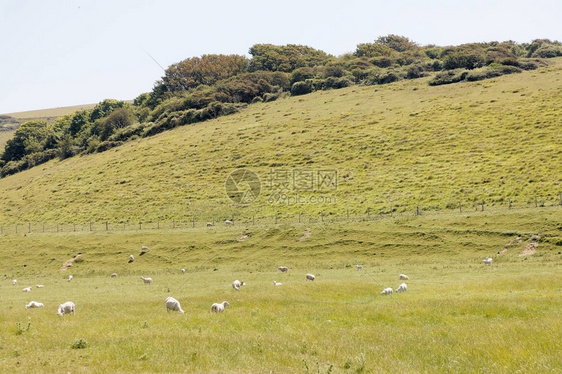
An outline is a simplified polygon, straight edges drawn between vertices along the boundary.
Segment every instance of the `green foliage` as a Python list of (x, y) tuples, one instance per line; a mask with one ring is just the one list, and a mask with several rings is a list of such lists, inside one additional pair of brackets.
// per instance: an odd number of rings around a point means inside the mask
[(307, 94), (313, 91), (313, 83), (311, 79), (308, 79), (308, 80), (296, 82), (291, 87), (291, 95), (295, 96)]
[(217, 91), (227, 95), (229, 102), (236, 103), (249, 103), (257, 96), (262, 96), (267, 93), (274, 93), (279, 91), (289, 90), (290, 82), (288, 74), (280, 72), (260, 71), (242, 74), (224, 81), (219, 82), (216, 86)]
[(270, 44), (256, 44), (250, 48), (249, 52), (252, 57), (249, 64), (249, 71), (253, 72), (263, 70), (274, 72), (284, 72), (289, 73), (298, 68), (307, 67), (313, 67), (319, 65), (323, 65), (330, 60), (331, 56), (322, 51), (306, 46), (290, 44), (283, 46), (278, 46)]
[(45, 149), (46, 142), (51, 140), (50, 136), (53, 130), (48, 125), (46, 121), (30, 121), (21, 125), (15, 132), (13, 138), (7, 141), (4, 152), (1, 157), (5, 162), (21, 160), (26, 154), (39, 152)]
[(432, 86), (455, 83), (459, 82), (464, 80), (468, 74), (467, 70), (461, 69), (456, 69), (454, 70), (448, 70), (441, 72), (437, 74), (429, 81), (429, 85)]
[(379, 37), (376, 41), (376, 43), (381, 45), (386, 46), (398, 52), (404, 52), (410, 50), (419, 48), (417, 44), (406, 37), (390, 34), (391, 35), (383, 36)]
[(86, 339), (80, 338), (78, 339), (77, 339), (71, 344), (71, 348), (74, 349), (85, 349), (88, 345), (88, 343)]

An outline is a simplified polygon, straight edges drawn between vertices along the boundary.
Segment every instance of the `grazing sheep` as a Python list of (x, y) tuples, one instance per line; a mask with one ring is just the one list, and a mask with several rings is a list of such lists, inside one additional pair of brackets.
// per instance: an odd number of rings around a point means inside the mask
[(146, 252), (150, 251), (150, 248), (146, 246), (143, 245), (141, 248), (142, 253), (143, 252)]
[(183, 274), (185, 274), (185, 270), (183, 267), (181, 270), (182, 275)]
[(356, 264), (357, 271), (358, 270), (362, 270), (363, 268), (363, 266), (359, 264)]
[(139, 278), (143, 280), (145, 284), (151, 284), (153, 282), (152, 278), (148, 277), (144, 278), (146, 277), (140, 276), (141, 277)]
[(37, 283), (36, 288), (44, 288), (44, 285), (38, 284)]
[(234, 223), (234, 222), (230, 220), (226, 220), (224, 221), (225, 225), (233, 225)]
[(32, 289), (31, 285), (30, 287), (23, 288), (22, 291), (23, 292), (30, 292)]
[(229, 306), (229, 303), (226, 301), (221, 302), (223, 303), (216, 303), (212, 304), (211, 308), (211, 312), (221, 313), (224, 312), (225, 308), (225, 307)]
[(232, 284), (233, 289), (235, 290), (239, 290), (241, 286), (244, 286), (245, 284), (245, 282), (243, 281), (235, 280)]
[(112, 278), (115, 278), (119, 275), (117, 273), (113, 273), (109, 276)]
[(24, 307), (27, 309), (32, 308), (37, 308), (44, 307), (44, 304), (36, 301), (32, 301)]
[(215, 225), (213, 223), (209, 222), (207, 222), (206, 225), (208, 227), (212, 227)]
[(409, 277), (408, 276), (404, 274), (400, 274), (399, 277), (400, 280), (409, 280)]
[(306, 274), (306, 280), (309, 281), (307, 280), (313, 281), (315, 280), (315, 276), (312, 274)]
[(133, 255), (131, 254), (129, 257), (129, 261), (127, 262), (131, 263), (134, 262), (135, 259)]
[(281, 286), (282, 284), (283, 283), (277, 282), (274, 280), (273, 283), (275, 286)]
[(284, 272), (288, 272), (289, 268), (288, 270), (288, 267), (284, 266), (279, 266), (278, 269), (279, 271)]
[(399, 292), (405, 292), (407, 291), (407, 287), (406, 283), (401, 283), (397, 289), (396, 290), (397, 294)]
[(482, 262), (486, 265), (491, 265), (493, 260), (491, 257), (486, 257)]
[(73, 280), (73, 275), (69, 275), (68, 279), (68, 283), (69, 282)]
[(12, 285), (16, 285), (17, 284), (17, 280), (15, 279), (13, 280), (12, 281)]
[(380, 293), (384, 295), (389, 295), (393, 293), (393, 289), (390, 287), (386, 288)]
[(57, 314), (60, 316), (62, 316), (66, 314), (70, 314), (75, 315), (75, 305), (73, 302), (69, 301), (59, 305)]
[(178, 312), (183, 314), (184, 312), (181, 308), (179, 301), (172, 297), (168, 297), (165, 302), (168, 314), (170, 310), (174, 311), (178, 311)]

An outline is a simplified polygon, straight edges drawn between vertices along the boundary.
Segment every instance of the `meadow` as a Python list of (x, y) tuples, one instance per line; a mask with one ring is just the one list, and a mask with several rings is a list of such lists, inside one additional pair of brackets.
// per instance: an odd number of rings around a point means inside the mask
[[(460, 215), (428, 215), (334, 224), (291, 224), (198, 228), (190, 230), (148, 230), (81, 233), (15, 234), (0, 236), (1, 257), (0, 306), (0, 372), (147, 373), (217, 372), (232, 373), (396, 373), (561, 373), (562, 327), (561, 216), (559, 207), (491, 214), (474, 212)], [(400, 273), (408, 273), (408, 292), (388, 296), (379, 294), (384, 287), (398, 287)], [(69, 299), (77, 304), (76, 316), (57, 317), (56, 307)], [(163, 302), (170, 294), (180, 301), (186, 314), (167, 313)], [(226, 300), (231, 304), (222, 315), (211, 314), (210, 304)], [(45, 303), (44, 309), (23, 308), (31, 299)], [(61, 265), (81, 252), (82, 256), (64, 272)], [(237, 292), (230, 287), (234, 279), (244, 280), (247, 284)], [(20, 289), (38, 284), (46, 285), (27, 294)], [(153, 285), (146, 285), (138, 278), (142, 275), (154, 278)], [(481, 260), (488, 255), (495, 259), (491, 266), (484, 265)], [(316, 281), (306, 282), (305, 273), (315, 273)], [(288, 265), (289, 273), (279, 273), (277, 266)], [(140, 256), (142, 244), (152, 249)], [(523, 255), (532, 243), (535, 252)], [(127, 263), (130, 253), (136, 256), (135, 262)], [(363, 264), (363, 270), (357, 270), (354, 264)], [(284, 283), (276, 288), (273, 280)]]

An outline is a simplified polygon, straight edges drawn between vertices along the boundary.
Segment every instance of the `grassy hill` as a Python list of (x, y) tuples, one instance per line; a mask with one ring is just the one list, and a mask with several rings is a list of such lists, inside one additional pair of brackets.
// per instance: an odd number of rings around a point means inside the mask
[[(483, 81), (430, 87), (425, 78), (373, 87), (351, 87), (251, 105), (241, 113), (177, 129), (146, 139), (135, 141), (103, 153), (52, 162), (0, 180), (0, 222), (149, 222), (191, 219), (205, 220), (278, 214), (281, 218), (303, 212), (310, 215), (353, 214), (403, 212), (450, 209), (476, 209), (483, 200), (487, 206), (507, 207), (510, 200), (513, 207), (534, 205), (536, 195), (538, 205), (559, 205), (562, 175), (561, 94), (562, 59), (554, 59), (549, 67)], [(260, 177), (262, 191), (257, 199), (245, 207), (231, 202), (225, 192), (225, 183), (230, 173), (239, 168), (249, 168)], [(337, 183), (318, 190), (321, 172), (337, 173)], [(300, 196), (304, 205), (277, 198), (280, 191), (290, 198)]]

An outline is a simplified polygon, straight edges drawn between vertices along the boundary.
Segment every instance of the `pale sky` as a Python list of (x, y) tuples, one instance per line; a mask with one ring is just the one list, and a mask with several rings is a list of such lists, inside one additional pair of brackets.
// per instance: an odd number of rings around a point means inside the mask
[(562, 0), (376, 0), (318, 1), (294, 0), (273, 1), (255, 0), (204, 1), (168, 0), (0, 0), (0, 113), (4, 113), (96, 103), (108, 98), (130, 100), (142, 93), (151, 91), (154, 83), (165, 73), (157, 64), (165, 68), (184, 59), (205, 54), (238, 54), (248, 56), (249, 47), (261, 43), (306, 45), (337, 56), (355, 50), (357, 44), (375, 41), (378, 37), (393, 34), (404, 36), (421, 45), (435, 44), (441, 46), (469, 43), (512, 40), (519, 43), (527, 43), (539, 38), (562, 41)]

